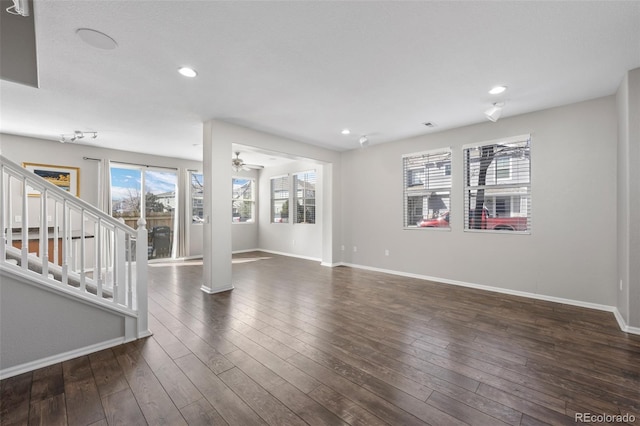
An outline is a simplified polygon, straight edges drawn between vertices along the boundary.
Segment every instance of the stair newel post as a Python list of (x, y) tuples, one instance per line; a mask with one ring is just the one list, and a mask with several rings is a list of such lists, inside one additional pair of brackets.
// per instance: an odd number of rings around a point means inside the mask
[(48, 192), (46, 188), (41, 191), (40, 204), (40, 221), (39, 225), (40, 229), (40, 255), (42, 266), (42, 277), (47, 280), (48, 276), (48, 237), (47, 206), (47, 202)]
[(146, 227), (146, 223), (145, 219), (141, 217), (138, 221), (136, 244), (136, 301), (138, 316), (138, 337), (148, 334), (148, 315), (147, 282), (148, 278), (147, 273), (148, 243), (148, 233)]
[(134, 251), (134, 246), (132, 240), (133, 234), (128, 233), (126, 234), (127, 256), (128, 254), (127, 260), (126, 297), (126, 306), (131, 309), (133, 309), (133, 271), (135, 255)]
[(21, 258), (21, 266), (24, 270), (28, 270), (28, 201), (28, 192), (27, 177), (23, 177), (22, 182), (22, 213), (21, 224), (22, 228), (21, 237), (22, 241)]
[[(126, 255), (128, 251), (127, 248), (127, 239), (126, 234), (120, 227), (114, 227), (114, 249), (113, 272), (113, 299), (117, 304), (125, 305), (126, 289), (126, 272), (127, 262)], [(117, 218), (119, 223), (124, 224), (125, 222), (123, 218)], [(124, 285), (122, 289), (119, 286)]]

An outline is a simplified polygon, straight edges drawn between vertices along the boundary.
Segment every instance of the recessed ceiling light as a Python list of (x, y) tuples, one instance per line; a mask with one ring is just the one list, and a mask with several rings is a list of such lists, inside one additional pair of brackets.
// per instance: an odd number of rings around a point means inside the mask
[(76, 34), (86, 43), (96, 48), (107, 50), (112, 50), (117, 47), (117, 43), (114, 39), (107, 35), (101, 32), (92, 29), (86, 28), (80, 28), (76, 30)]
[(506, 86), (494, 86), (489, 92), (489, 94), (495, 95), (503, 93), (507, 88)]
[(197, 72), (191, 68), (187, 67), (182, 67), (178, 69), (178, 72), (183, 76), (192, 78), (197, 76)]
[(341, 132), (341, 134), (345, 135), (349, 135), (351, 133), (349, 129), (343, 129)]

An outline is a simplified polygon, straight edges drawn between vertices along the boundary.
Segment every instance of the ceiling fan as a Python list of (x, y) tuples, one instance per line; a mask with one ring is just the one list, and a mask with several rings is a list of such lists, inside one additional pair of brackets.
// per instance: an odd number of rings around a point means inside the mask
[(240, 158), (239, 157), (240, 153), (241, 152), (237, 151), (235, 152), (236, 158), (232, 158), (232, 167), (235, 171), (246, 170), (244, 171), (255, 169), (262, 169), (265, 167), (261, 165), (247, 164)]

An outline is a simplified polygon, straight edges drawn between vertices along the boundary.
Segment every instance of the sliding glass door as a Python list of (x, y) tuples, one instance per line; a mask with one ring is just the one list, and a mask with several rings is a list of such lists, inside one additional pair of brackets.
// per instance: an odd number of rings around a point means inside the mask
[(110, 168), (111, 182), (111, 211), (113, 217), (124, 219), (125, 223), (135, 229), (139, 218), (143, 217), (146, 221), (146, 226), (149, 232), (148, 247), (149, 259), (174, 257), (175, 249), (174, 236), (175, 232), (177, 205), (176, 191), (177, 185), (177, 175), (175, 171), (163, 169), (152, 169), (145, 166), (140, 166), (112, 163)]

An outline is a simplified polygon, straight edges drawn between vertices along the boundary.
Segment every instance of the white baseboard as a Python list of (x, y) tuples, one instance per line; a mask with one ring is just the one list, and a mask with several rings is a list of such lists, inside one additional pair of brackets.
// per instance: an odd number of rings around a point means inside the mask
[(232, 251), (232, 254), (238, 254), (251, 252), (258, 251), (265, 251), (258, 248), (253, 248), (255, 249), (250, 249), (236, 250)]
[(215, 294), (227, 291), (233, 290), (235, 288), (232, 284), (227, 286), (215, 288), (211, 288), (203, 284), (200, 289), (205, 293), (210, 294)]
[(125, 338), (122, 337), (117, 338), (91, 345), (81, 348), (26, 363), (0, 370), (0, 380), (3, 380), (7, 378), (62, 362), (113, 347), (125, 343)]
[(321, 266), (330, 267), (335, 267), (342, 266), (345, 265), (341, 262), (331, 263), (325, 262), (321, 262)]
[(621, 330), (627, 333), (633, 334), (640, 335), (640, 327), (634, 327), (627, 325), (626, 321), (617, 308), (616, 309), (615, 307), (613, 312), (616, 319)]
[(466, 282), (424, 275), (386, 269), (342, 262), (340, 265), (361, 269), (418, 279), (432, 281), (440, 283), (460, 286), (528, 298), (593, 309), (613, 313), (621, 330), (627, 333), (640, 335), (640, 328), (628, 326), (616, 306), (605, 305), (588, 302), (562, 298), (540, 294), (508, 289)]
[(283, 252), (276, 251), (272, 250), (262, 249), (256, 249), (256, 251), (260, 251), (268, 253), (280, 255), (308, 260), (314, 261), (321, 262), (321, 258), (312, 257)]

